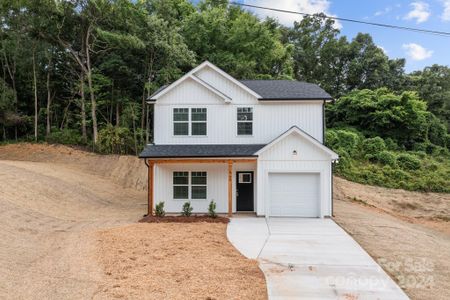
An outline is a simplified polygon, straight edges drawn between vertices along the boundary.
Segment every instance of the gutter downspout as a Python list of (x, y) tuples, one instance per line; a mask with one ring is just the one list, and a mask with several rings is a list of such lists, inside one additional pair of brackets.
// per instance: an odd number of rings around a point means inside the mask
[[(144, 162), (147, 167), (148, 170), (149, 168), (150, 167), (146, 158), (144, 158)], [(143, 217), (144, 217), (148, 216), (148, 212), (147, 214), (144, 214)], [(147, 188), (149, 189), (151, 187), (148, 186)], [(148, 185), (148, 181), (147, 179), (147, 183)], [(149, 211), (149, 208), (148, 209)]]

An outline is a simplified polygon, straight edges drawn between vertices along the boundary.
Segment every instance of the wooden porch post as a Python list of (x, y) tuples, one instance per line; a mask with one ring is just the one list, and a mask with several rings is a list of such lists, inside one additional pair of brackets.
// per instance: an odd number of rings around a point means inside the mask
[(231, 217), (232, 215), (232, 170), (233, 162), (232, 160), (228, 160), (228, 216)]
[(154, 161), (149, 160), (148, 163), (148, 215), (151, 216), (153, 215), (153, 206), (154, 200), (153, 196), (154, 192)]

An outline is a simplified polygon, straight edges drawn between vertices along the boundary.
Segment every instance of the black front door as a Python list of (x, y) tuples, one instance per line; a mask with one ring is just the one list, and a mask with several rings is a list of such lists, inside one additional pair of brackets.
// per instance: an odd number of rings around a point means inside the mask
[(254, 184), (253, 171), (246, 172), (236, 172), (236, 191), (237, 199), (236, 197), (237, 205), (237, 211), (254, 211)]

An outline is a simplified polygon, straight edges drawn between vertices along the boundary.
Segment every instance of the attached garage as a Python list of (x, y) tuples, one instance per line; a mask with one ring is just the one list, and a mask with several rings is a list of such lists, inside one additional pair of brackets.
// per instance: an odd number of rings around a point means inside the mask
[(270, 216), (303, 217), (320, 217), (320, 173), (269, 173), (269, 212)]
[(338, 155), (300, 129), (295, 126), (258, 151), (257, 170), (257, 215), (269, 217), (298, 217), (321, 218), (332, 215), (332, 163), (338, 159)]

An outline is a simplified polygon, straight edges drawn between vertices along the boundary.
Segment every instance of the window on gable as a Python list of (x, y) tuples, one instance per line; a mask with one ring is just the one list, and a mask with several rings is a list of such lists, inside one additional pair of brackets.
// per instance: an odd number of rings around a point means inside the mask
[(201, 136), (207, 134), (207, 108), (173, 108), (174, 135), (179, 136), (188, 136), (190, 135), (195, 136)]
[(192, 124), (191, 131), (191, 135), (206, 135), (207, 133), (207, 109), (205, 108), (191, 108), (191, 120)]
[(253, 133), (253, 109), (250, 107), (238, 107), (237, 110), (237, 134), (240, 135), (252, 135)]
[(189, 197), (189, 173), (187, 172), (173, 172), (173, 198), (176, 199), (188, 199)]
[(173, 110), (174, 130), (174, 135), (188, 135), (189, 133), (189, 109), (187, 108), (174, 108)]

